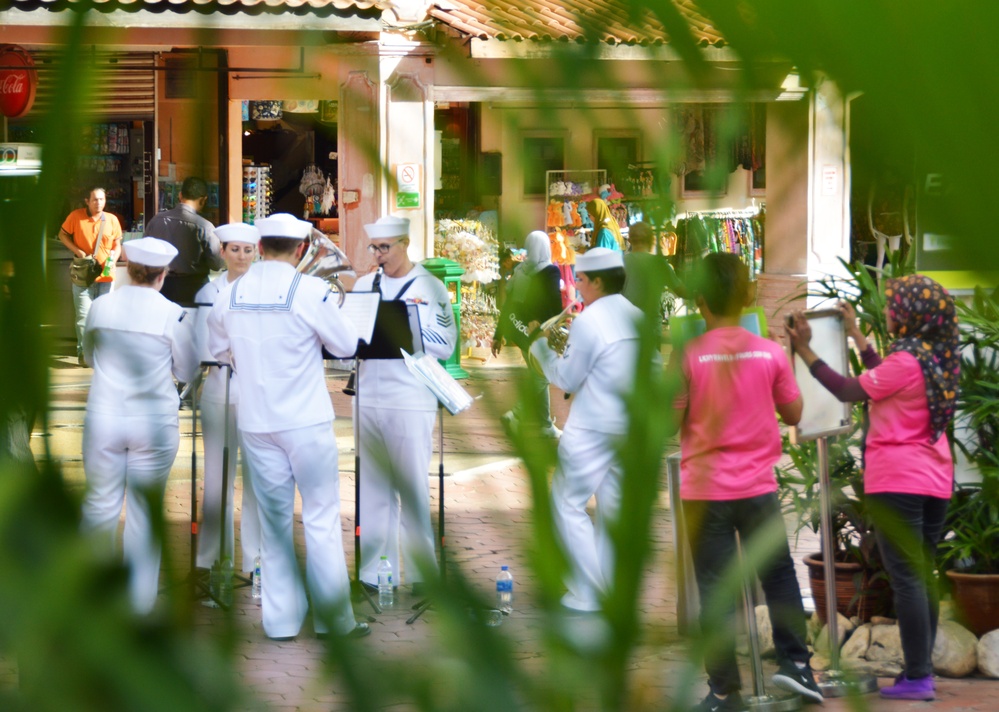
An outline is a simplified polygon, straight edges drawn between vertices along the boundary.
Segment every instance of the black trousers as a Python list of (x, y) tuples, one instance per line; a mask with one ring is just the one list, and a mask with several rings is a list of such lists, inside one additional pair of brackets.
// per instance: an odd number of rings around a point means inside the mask
[(758, 573), (769, 611), (778, 658), (783, 661), (807, 662), (810, 657), (806, 642), (806, 618), (777, 495), (773, 493), (750, 498), (724, 501), (686, 500), (682, 503), (701, 603), (700, 620), (702, 634), (714, 638), (705, 655), (705, 666), (712, 692), (725, 695), (742, 687), (735, 652), (735, 615), (741, 596), (741, 587), (732, 595), (721, 591), (721, 581), (736, 563), (736, 535), (737, 531), (744, 551), (749, 551), (762, 543), (755, 537), (767, 537), (765, 545), (774, 552)]
[(905, 666), (905, 674), (910, 679), (918, 679), (933, 675), (932, 652), (935, 640), (939, 611), (939, 595), (934, 574), (935, 558), (945, 519), (949, 500), (930, 496), (894, 493), (868, 493), (868, 506), (876, 522), (875, 532), (878, 545), (893, 591)]

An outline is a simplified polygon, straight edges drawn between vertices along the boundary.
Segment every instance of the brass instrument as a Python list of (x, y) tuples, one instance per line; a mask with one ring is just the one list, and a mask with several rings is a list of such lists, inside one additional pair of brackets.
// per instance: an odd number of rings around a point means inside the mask
[[(539, 328), (541, 335), (547, 338), (548, 346), (561, 357), (564, 353), (567, 345), (569, 334), (569, 323), (575, 315), (572, 311), (579, 303), (574, 300), (560, 313), (541, 324)], [(530, 364), (539, 374), (542, 370), (534, 357), (528, 350)]]
[(346, 255), (330, 238), (317, 229), (313, 228), (308, 248), (297, 266), (296, 270), (305, 274), (322, 278), (338, 296), (340, 306), (344, 302), (346, 290), (338, 276), (342, 273), (352, 272), (352, 268)]

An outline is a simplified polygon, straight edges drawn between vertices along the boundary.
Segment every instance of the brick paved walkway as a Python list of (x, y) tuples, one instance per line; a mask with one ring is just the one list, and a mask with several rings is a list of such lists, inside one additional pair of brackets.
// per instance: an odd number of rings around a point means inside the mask
[[(585, 664), (572, 675), (549, 641), (549, 621), (536, 600), (537, 580), (527, 561), (532, 505), (526, 473), (497, 426), (497, 416), (512, 398), (516, 362), (502, 359), (485, 365), (466, 364), (472, 375), (464, 385), (473, 395), (484, 394), (471, 410), (454, 418), (445, 415), (445, 501), (448, 556), (474, 589), (490, 601), (494, 577), (502, 564), (509, 564), (516, 577), (515, 612), (498, 628), (478, 632), (482, 640), (467, 640), (474, 625), (455, 625), (463, 616), (431, 609), (412, 625), (406, 623), (413, 600), (405, 587), (394, 609), (373, 618), (371, 636), (350, 646), (349, 668), (370, 689), (384, 693), (377, 676), (411, 676), (413, 680), (429, 679), (439, 695), (464, 684), (481, 684), (484, 692), (497, 681), (471, 677), (470, 654), (486, 660), (485, 649), (509, 645), (520, 673), (551, 685), (580, 686), (576, 709), (595, 708), (594, 691), (587, 685)], [(200, 635), (220, 635), (229, 629), (235, 633), (237, 670), (249, 699), (271, 710), (355, 710), (342, 667), (330, 671), (328, 646), (314, 637), (308, 622), (297, 640), (286, 642), (269, 641), (263, 634), (258, 607), (251, 600), (248, 588), (239, 588), (231, 620), (221, 610), (199, 607), (196, 620)], [(694, 693), (703, 695), (702, 673), (690, 670), (685, 661), (685, 642), (678, 636), (670, 512), (664, 486), (656, 512), (652, 536), (655, 553), (647, 568), (641, 606), (641, 638), (628, 664), (631, 672), (628, 710), (667, 709), (681, 687), (696, 678)], [(68, 480), (82, 485), (79, 443), (89, 370), (70, 367), (68, 358), (53, 369), (54, 414), (49, 446), (62, 463)], [(169, 527), (166, 580), (182, 578), (188, 569), (191, 465), (190, 412), (182, 411), (182, 447), (167, 489), (166, 510)], [(340, 393), (341, 381), (331, 380), (339, 447), (345, 548), (349, 567), (353, 573), (353, 532), (354, 463), (349, 399)], [(994, 680), (940, 680), (936, 709), (996, 710), (992, 697), (999, 689)], [(923, 703), (886, 702), (870, 695), (863, 700), (866, 709), (899, 711), (925, 707)], [(435, 521), (438, 493), (436, 452), (432, 465), (431, 495)], [(418, 709), (411, 701), (382, 699), (383, 706), (396, 710)], [(562, 423), (568, 404), (553, 390), (553, 409)], [(845, 700), (829, 700), (823, 709), (835, 711), (853, 709)], [(360, 617), (373, 612), (365, 602), (356, 602), (355, 611)], [(297, 546), (302, 549), (300, 511), (296, 517)], [(799, 545), (805, 552), (817, 548), (811, 540)], [(406, 673), (392, 666), (405, 663)], [(590, 623), (576, 624), (583, 631)]]

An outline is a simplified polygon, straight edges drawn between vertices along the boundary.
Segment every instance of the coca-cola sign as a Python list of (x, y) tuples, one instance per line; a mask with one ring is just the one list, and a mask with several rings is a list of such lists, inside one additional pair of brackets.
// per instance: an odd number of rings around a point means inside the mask
[(21, 47), (14, 45), (1, 45), (0, 50), (0, 113), (10, 118), (22, 117), (29, 112), (34, 102), (37, 84), (37, 72), (33, 69), (34, 63), (29, 53)]

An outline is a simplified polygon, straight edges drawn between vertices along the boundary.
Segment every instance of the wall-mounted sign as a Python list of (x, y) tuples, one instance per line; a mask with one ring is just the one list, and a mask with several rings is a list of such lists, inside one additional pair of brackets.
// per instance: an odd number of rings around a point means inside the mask
[(37, 73), (34, 69), (34, 61), (27, 51), (17, 45), (1, 45), (0, 50), (0, 85), (0, 114), (10, 118), (22, 117), (29, 112), (34, 102), (37, 85)]
[(398, 164), (396, 175), (397, 180), (396, 209), (420, 208), (421, 204), (420, 195), (420, 163), (404, 163)]

